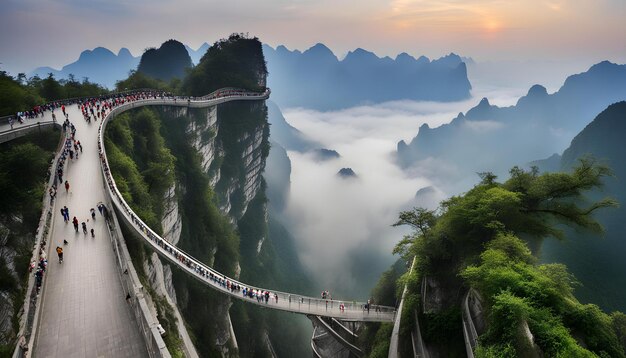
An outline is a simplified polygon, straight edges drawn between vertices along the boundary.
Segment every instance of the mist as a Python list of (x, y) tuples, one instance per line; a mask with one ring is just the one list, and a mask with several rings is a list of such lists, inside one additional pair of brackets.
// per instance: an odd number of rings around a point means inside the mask
[[(365, 299), (375, 284), (380, 274), (399, 258), (392, 255), (393, 246), (408, 232), (407, 228), (390, 226), (397, 220), (399, 212), (417, 206), (435, 209), (440, 201), (450, 194), (436, 187), (428, 190), (428, 195), (415, 196), (418, 190), (432, 186), (430, 179), (435, 171), (443, 176), (453, 169), (432, 163), (421, 171), (404, 171), (396, 163), (393, 154), (400, 139), (410, 140), (424, 122), (434, 127), (447, 123), (461, 111), (465, 111), (474, 106), (482, 96), (489, 96), (500, 105), (511, 105), (518, 99), (512, 93), (477, 91), (473, 99), (450, 103), (397, 101), (368, 106), (360, 106), (338, 111), (324, 112), (300, 108), (283, 109), (283, 115), (289, 123), (326, 148), (336, 150), (342, 157), (322, 162), (312, 153), (288, 151), (292, 164), (291, 189), (285, 212), (287, 226), (295, 237), (301, 261), (321, 286), (344, 297)], [(357, 178), (343, 178), (335, 175), (343, 167), (353, 168)]]

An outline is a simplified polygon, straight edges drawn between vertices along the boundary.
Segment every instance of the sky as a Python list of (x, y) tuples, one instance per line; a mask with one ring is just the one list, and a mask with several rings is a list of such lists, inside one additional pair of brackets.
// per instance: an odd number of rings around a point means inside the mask
[(60, 67), (77, 59), (82, 50), (103, 46), (116, 52), (123, 47), (129, 48), (136, 57), (146, 48), (158, 45), (168, 39), (174, 38), (197, 49), (203, 42), (211, 43), (234, 32), (246, 32), (273, 46), (283, 44), (292, 49), (305, 49), (319, 42), (324, 43), (340, 56), (360, 46), (382, 56), (406, 52), (415, 56), (438, 57), (453, 52), (481, 61), (518, 60), (582, 61), (589, 64), (606, 59), (626, 64), (626, 0), (316, 0), (243, 0), (217, 1), (189, 0), (1, 0), (0, 25), (0, 68), (13, 74), (30, 71), (39, 66)]

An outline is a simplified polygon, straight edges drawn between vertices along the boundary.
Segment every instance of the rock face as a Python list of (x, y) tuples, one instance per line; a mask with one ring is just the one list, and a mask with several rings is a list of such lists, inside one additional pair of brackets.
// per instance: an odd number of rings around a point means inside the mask
[[(188, 109), (181, 107), (169, 107), (161, 108), (161, 117), (186, 123), (185, 136), (198, 154), (202, 170), (210, 175), (210, 183), (218, 198), (218, 205), (223, 214), (227, 215), (233, 224), (246, 214), (248, 206), (262, 188), (262, 172), (265, 166), (269, 136), (264, 103), (244, 103), (226, 104), (206, 109)], [(144, 266), (157, 293), (164, 294), (182, 310), (196, 300), (194, 290), (188, 290), (184, 284), (173, 285), (173, 277), (169, 264), (162, 263), (155, 257), (151, 257), (151, 261)], [(237, 342), (229, 313), (232, 304), (230, 299), (224, 297), (217, 300), (212, 321), (215, 337), (214, 348), (226, 355), (237, 346)], [(161, 223), (165, 239), (173, 243), (178, 243), (183, 228), (179, 204), (180, 196), (175, 192), (187, 190), (177, 182), (176, 186), (169, 189), (163, 199), (164, 213)], [(219, 253), (215, 246), (209, 253), (211, 263)], [(260, 248), (265, 238), (261, 237), (256, 246)], [(179, 324), (179, 330), (184, 329), (184, 325)]]
[(272, 90), (273, 100), (283, 107), (304, 107), (327, 110), (351, 107), (356, 105), (403, 99), (443, 101), (451, 101), (469, 98), (471, 86), (468, 79), (465, 63), (459, 56), (452, 54), (432, 61), (423, 56), (416, 59), (405, 53), (399, 55), (394, 59), (388, 57), (380, 58), (373, 53), (360, 48), (350, 52), (341, 62), (324, 44), (318, 44), (303, 52), (289, 50), (282, 45), (274, 49), (266, 44), (262, 47), (268, 62), (270, 76), (268, 85)]
[(286, 150), (276, 142), (271, 142), (271, 147), (267, 162), (266, 169), (264, 173), (264, 177), (267, 184), (267, 196), (271, 206), (280, 212), (282, 212), (287, 202), (289, 196), (291, 183), (290, 179), (291, 167), (291, 162)]
[[(15, 314), (14, 301), (12, 291), (4, 288), (0, 288), (0, 345), (10, 345), (14, 339), (15, 332), (13, 332), (12, 321)], [(11, 231), (2, 223), (0, 223), (0, 256), (3, 262), (1, 264), (0, 269), (2, 269), (3, 281), (14, 280), (18, 281), (18, 275), (15, 269), (15, 261), (16, 253), (15, 249), (7, 245), (8, 239)]]
[(182, 79), (185, 75), (185, 71), (192, 67), (192, 61), (187, 50), (183, 44), (175, 40), (168, 40), (161, 45), (158, 49), (152, 48), (145, 51), (141, 58), (137, 71), (153, 78), (168, 81), (174, 78)]
[(318, 144), (305, 137), (303, 133), (289, 124), (284, 117), (278, 105), (275, 102), (267, 100), (268, 112), (268, 118), (271, 128), (271, 140), (277, 143), (287, 150), (293, 150), (302, 152), (318, 146)]
[(356, 178), (357, 176), (355, 172), (350, 168), (342, 168), (338, 171), (337, 175), (342, 178)]

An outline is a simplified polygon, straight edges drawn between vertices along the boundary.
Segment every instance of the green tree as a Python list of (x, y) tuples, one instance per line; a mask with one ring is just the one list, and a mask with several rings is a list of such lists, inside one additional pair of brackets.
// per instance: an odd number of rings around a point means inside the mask
[(41, 83), (40, 95), (47, 101), (52, 101), (62, 99), (66, 97), (63, 87), (59, 83), (54, 77), (53, 73), (49, 73), (48, 77), (42, 80)]
[(256, 37), (250, 38), (242, 34), (233, 34), (227, 39), (223, 39), (212, 45), (201, 59), (199, 64), (190, 71), (183, 84), (185, 93), (195, 96), (202, 96), (224, 87), (237, 87), (255, 91), (264, 91), (266, 84), (267, 68), (263, 54), (261, 42)]

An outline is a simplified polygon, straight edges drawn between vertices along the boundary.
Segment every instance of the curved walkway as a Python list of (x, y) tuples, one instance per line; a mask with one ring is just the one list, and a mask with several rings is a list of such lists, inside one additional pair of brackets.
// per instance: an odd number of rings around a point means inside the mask
[[(141, 237), (161, 255), (197, 279), (217, 290), (248, 302), (269, 308), (304, 314), (332, 317), (344, 320), (361, 321), (393, 322), (395, 315), (394, 307), (374, 306), (367, 310), (364, 302), (328, 300), (304, 296), (292, 293), (280, 292), (243, 283), (219, 273), (166, 241), (146, 225), (132, 210), (122, 197), (108, 169), (108, 163), (105, 149), (103, 145), (103, 135), (107, 122), (116, 115), (130, 109), (148, 105), (186, 106), (193, 108), (199, 108), (208, 107), (231, 101), (250, 100), (263, 100), (269, 98), (269, 91), (262, 93), (244, 92), (233, 89), (219, 90), (198, 100), (185, 100), (166, 98), (146, 99), (124, 104), (113, 109), (106, 116), (100, 126), (98, 140), (102, 158), (102, 170), (107, 181), (107, 189), (114, 205), (118, 208), (125, 222), (129, 224)], [(244, 288), (247, 292), (251, 291), (271, 292), (272, 296), (267, 302), (243, 295)]]
[[(125, 298), (104, 218), (98, 216), (95, 221), (91, 219), (89, 209), (105, 199), (104, 184), (98, 162), (97, 138), (98, 123), (86, 123), (77, 105), (66, 106), (69, 118), (76, 127), (76, 139), (81, 141), (83, 152), (77, 160), (66, 159), (63, 180), (70, 182), (70, 190), (66, 193), (65, 188), (59, 186), (53, 214), (52, 233), (48, 245), (48, 264), (45, 276), (39, 323), (36, 333), (33, 357), (143, 357), (147, 355), (144, 341)], [(65, 223), (60, 213), (62, 206), (67, 206), (71, 217), (76, 216), (80, 222), (85, 222), (89, 230), (94, 228), (95, 238), (75, 231), (71, 223)], [(51, 114), (48, 110), (42, 118), (28, 120), (22, 125), (14, 125), (16, 130), (35, 121), (52, 122)], [(55, 250), (56, 246), (63, 246), (65, 261), (59, 264)], [(56, 109), (56, 116), (61, 118), (61, 109)], [(69, 244), (63, 245), (63, 240), (67, 240)]]
[[(89, 210), (108, 195), (125, 221), (159, 254), (200, 281), (221, 292), (259, 306), (302, 314), (325, 316), (350, 321), (367, 321), (394, 322), (395, 308), (371, 306), (368, 311), (364, 302), (327, 300), (257, 287), (227, 277), (207, 266), (166, 241), (144, 224), (123, 199), (108, 170), (108, 164), (102, 140), (107, 121), (122, 112), (142, 106), (157, 105), (203, 108), (231, 101), (250, 100), (263, 100), (269, 98), (269, 90), (263, 93), (244, 92), (236, 89), (223, 89), (197, 99), (187, 99), (170, 97), (136, 98), (114, 105), (99, 124), (86, 122), (78, 105), (68, 105), (66, 109), (77, 130), (76, 138), (82, 142), (84, 152), (78, 160), (68, 162), (64, 178), (70, 182), (70, 191), (66, 193), (59, 187), (53, 225), (53, 234), (50, 244), (50, 264), (46, 274), (42, 312), (34, 354), (39, 357), (56, 356), (142, 356), (146, 354), (143, 341), (127, 306), (115, 265), (115, 260), (104, 222), (99, 215), (95, 221), (90, 221)], [(96, 238), (74, 232), (72, 225), (63, 222), (59, 209), (66, 205), (70, 210), (70, 217), (77, 216), (80, 222), (87, 221), (89, 230), (94, 227)], [(51, 114), (48, 110), (41, 119), (29, 120), (23, 125), (15, 125), (12, 131), (7, 125), (0, 125), (0, 132), (11, 132), (34, 122), (52, 122)], [(70, 242), (65, 248), (65, 263), (58, 264), (53, 248), (62, 245), (64, 239)], [(267, 302), (243, 295), (249, 292), (271, 292), (272, 296)]]

